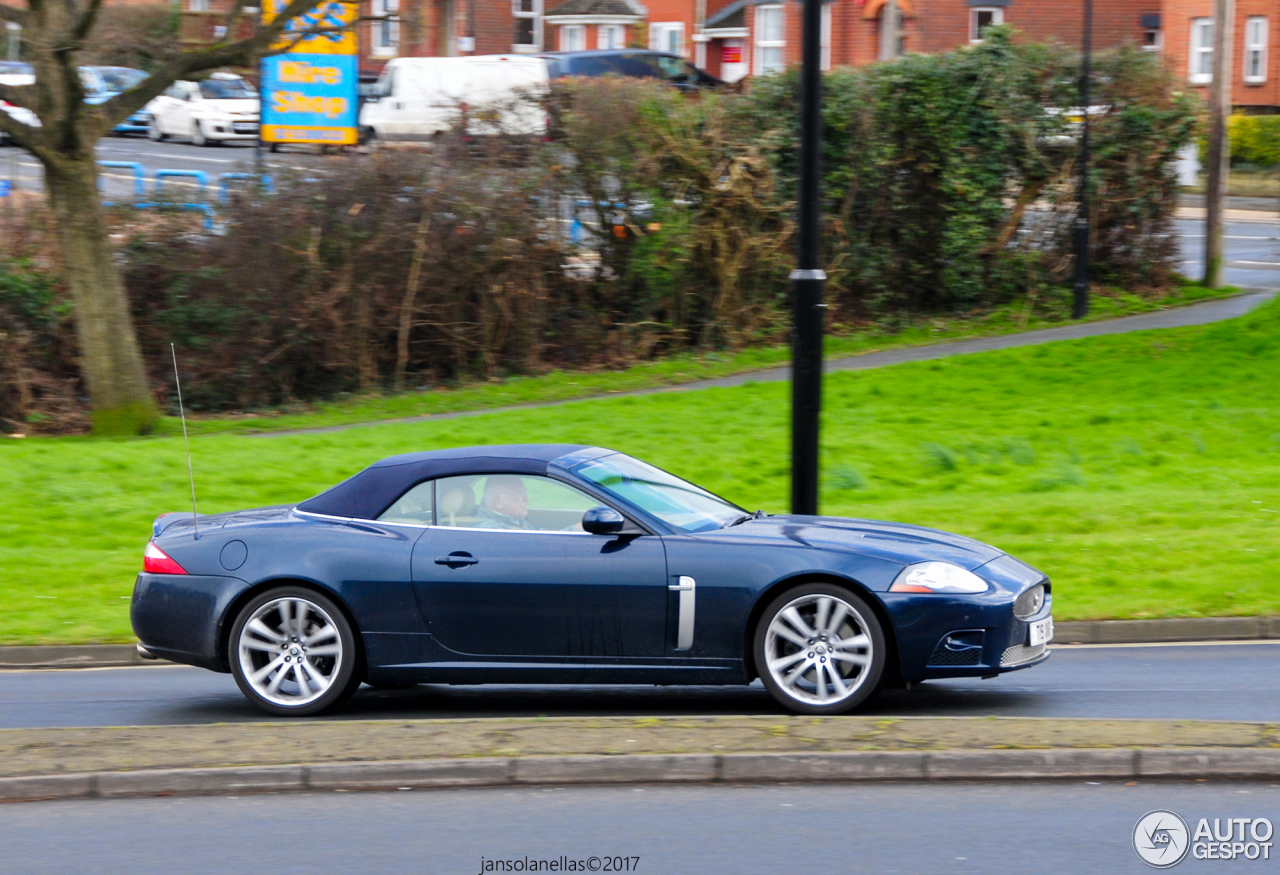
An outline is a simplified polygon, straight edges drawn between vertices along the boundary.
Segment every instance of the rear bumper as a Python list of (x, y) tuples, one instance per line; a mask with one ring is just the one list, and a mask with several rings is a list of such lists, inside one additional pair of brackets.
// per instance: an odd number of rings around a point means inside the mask
[(150, 574), (140, 573), (135, 583), (130, 612), (133, 630), (144, 648), (157, 657), (222, 672), (229, 671), (221, 646), (228, 607), (249, 585), (238, 578), (215, 576)]

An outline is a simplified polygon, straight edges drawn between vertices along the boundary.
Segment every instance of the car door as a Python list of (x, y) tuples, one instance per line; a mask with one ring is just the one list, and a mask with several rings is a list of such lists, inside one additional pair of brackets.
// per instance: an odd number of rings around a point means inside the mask
[(668, 593), (665, 554), (661, 538), (651, 534), (593, 535), (580, 530), (582, 513), (602, 503), (568, 484), (547, 477), (503, 474), (445, 478), (435, 481), (436, 522), (416, 543), (413, 553), (413, 580), (421, 608), (437, 641), (457, 653), (502, 657), (591, 658), (606, 662), (613, 659), (660, 656), (665, 654)]

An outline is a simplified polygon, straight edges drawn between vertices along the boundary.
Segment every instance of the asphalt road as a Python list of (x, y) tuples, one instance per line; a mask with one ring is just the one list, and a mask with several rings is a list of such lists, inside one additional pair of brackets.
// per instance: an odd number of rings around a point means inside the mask
[[(1042, 665), (991, 680), (932, 681), (913, 689), (882, 692), (862, 713), (898, 716), (1012, 716), (1280, 721), (1280, 642), (1229, 645), (1061, 647)], [(0, 728), (187, 724), (271, 720), (247, 703), (230, 677), (188, 667), (159, 666), (115, 669), (0, 672)], [(758, 683), (752, 687), (620, 687), (420, 686), (390, 692), (366, 687), (331, 719), (471, 718), (508, 716), (776, 714), (783, 713)]]
[[(214, 182), (221, 173), (253, 171), (255, 152), (253, 144), (239, 142), (207, 147), (197, 147), (182, 141), (151, 142), (145, 136), (130, 136), (103, 138), (95, 149), (100, 161), (122, 161), (142, 163), (149, 177), (155, 170), (167, 169), (204, 171)], [(35, 191), (42, 187), (43, 170), (35, 159), (13, 146), (0, 146), (0, 179), (13, 179), (15, 188)], [(288, 168), (302, 170), (319, 162), (333, 159), (310, 152), (297, 151), (274, 154), (264, 151), (262, 155), (265, 168), (272, 173)], [(129, 169), (105, 168), (103, 172), (105, 192), (111, 196), (124, 197), (132, 191), (132, 177)], [(173, 184), (182, 184), (182, 180), (175, 180)]]
[[(1280, 822), (1280, 787), (1264, 784), (1073, 784), (1003, 784), (587, 787), (170, 798), (30, 803), (0, 807), (0, 839), (5, 873), (258, 872), (429, 873), (433, 875), (481, 875), (484, 861), (575, 859), (603, 873), (608, 858), (624, 872), (659, 875), (882, 873), (1116, 873), (1148, 871), (1133, 850), (1132, 835), (1139, 818), (1156, 808), (1175, 811), (1194, 832), (1200, 818), (1264, 818)], [(1177, 871), (1270, 872), (1278, 865), (1273, 859), (1213, 861), (1185, 858)]]

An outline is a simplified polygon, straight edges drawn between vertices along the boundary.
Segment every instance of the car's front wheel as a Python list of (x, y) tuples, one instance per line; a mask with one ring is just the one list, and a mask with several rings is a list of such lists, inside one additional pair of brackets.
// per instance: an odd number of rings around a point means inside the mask
[(796, 712), (810, 714), (839, 714), (854, 709), (877, 690), (888, 657), (881, 623), (866, 602), (843, 587), (824, 583), (811, 583), (789, 590), (774, 600), (765, 610), (755, 632), (754, 653), (757, 670), (768, 691), (784, 706)]
[(246, 697), (261, 709), (276, 715), (303, 716), (318, 713), (342, 703), (360, 686), (359, 656), (353, 630), (341, 611), (330, 599), (302, 587), (285, 587), (265, 592), (249, 602), (241, 611), (231, 631), (229, 660), (235, 680)]
[(153, 116), (149, 122), (147, 134), (150, 140), (155, 142), (159, 142), (165, 139), (167, 135), (160, 129), (157, 119)]
[(200, 147), (204, 147), (210, 145), (210, 141), (205, 134), (199, 121), (195, 121), (193, 125), (191, 140), (193, 145)]

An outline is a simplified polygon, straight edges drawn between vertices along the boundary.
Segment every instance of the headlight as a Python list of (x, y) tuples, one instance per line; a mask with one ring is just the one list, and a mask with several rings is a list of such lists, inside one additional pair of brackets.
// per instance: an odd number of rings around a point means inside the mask
[(943, 594), (974, 594), (986, 592), (989, 588), (988, 583), (973, 573), (950, 563), (935, 561), (908, 566), (902, 571), (890, 588), (890, 592), (934, 593)]

